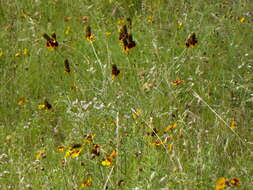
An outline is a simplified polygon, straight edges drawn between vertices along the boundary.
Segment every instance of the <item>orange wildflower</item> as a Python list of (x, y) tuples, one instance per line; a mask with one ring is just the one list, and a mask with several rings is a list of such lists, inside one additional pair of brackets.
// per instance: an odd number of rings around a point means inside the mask
[(159, 146), (165, 143), (161, 141), (157, 141), (149, 144), (151, 145), (149, 146)]
[(23, 103), (27, 102), (27, 99), (23, 97), (19, 99), (18, 104), (18, 105), (22, 105)]
[(182, 83), (184, 81), (178, 78), (174, 81), (172, 82), (171, 83), (172, 86), (176, 86)]
[(80, 188), (84, 188), (91, 185), (92, 181), (92, 178), (91, 177), (83, 181), (81, 185), (80, 184)]

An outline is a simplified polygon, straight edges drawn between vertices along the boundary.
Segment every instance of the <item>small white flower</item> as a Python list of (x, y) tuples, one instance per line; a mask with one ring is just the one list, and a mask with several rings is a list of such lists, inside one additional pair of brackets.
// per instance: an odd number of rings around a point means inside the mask
[(8, 155), (4, 153), (0, 155), (0, 160), (3, 159), (8, 158)]
[(84, 104), (83, 103), (82, 107), (85, 111), (92, 103), (93, 102), (88, 102), (90, 103)]
[(10, 172), (8, 171), (3, 171), (3, 174), (10, 174)]
[(94, 105), (93, 108), (99, 110), (105, 107), (106, 106), (102, 103), (103, 104), (96, 106), (98, 105)]

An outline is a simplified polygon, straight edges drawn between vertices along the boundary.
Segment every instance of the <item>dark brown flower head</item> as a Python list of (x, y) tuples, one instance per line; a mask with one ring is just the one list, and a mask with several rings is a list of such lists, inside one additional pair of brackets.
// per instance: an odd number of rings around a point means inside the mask
[(126, 53), (128, 50), (128, 39), (126, 38), (125, 37), (122, 41), (123, 48)]
[(133, 39), (132, 34), (129, 34), (128, 37), (128, 49), (131, 49), (136, 46), (136, 43)]
[(43, 35), (44, 39), (46, 39), (48, 41), (52, 40), (51, 39), (48, 34), (44, 33)]
[(147, 132), (148, 137), (149, 136), (152, 136), (153, 137), (157, 135), (158, 131), (155, 127), (154, 129), (153, 127), (152, 132)]
[(117, 67), (116, 64), (112, 64), (112, 76), (113, 78), (117, 77), (120, 73), (120, 71)]
[(64, 63), (65, 65), (65, 73), (70, 73), (71, 72), (70, 67), (70, 65), (68, 59), (65, 59)]
[(56, 33), (54, 31), (51, 35), (54, 40), (56, 40)]
[(92, 143), (95, 136), (96, 135), (86, 135), (84, 136), (85, 138), (85, 142), (90, 143)]
[(91, 152), (93, 155), (98, 157), (99, 155), (100, 157), (100, 145), (98, 144), (94, 144), (92, 148)]
[(123, 40), (128, 38), (127, 26), (126, 25), (122, 25), (124, 26), (121, 26), (119, 34), (119, 40), (122, 41), (123, 41)]
[(89, 24), (86, 28), (86, 38), (91, 36), (91, 26)]
[(71, 146), (71, 150), (76, 149), (78, 149), (82, 147), (84, 145), (82, 144), (78, 143), (80, 144), (75, 144)]
[(117, 182), (118, 186), (121, 186), (124, 182), (124, 180), (120, 179), (122, 180), (120, 180)]
[(240, 186), (240, 180), (237, 178), (233, 178), (229, 180), (229, 183), (235, 186)]
[(91, 31), (91, 27), (89, 24), (86, 28), (86, 37), (85, 35), (86, 40), (93, 42), (94, 40), (94, 36)]
[(44, 102), (45, 108), (48, 110), (52, 109), (52, 105), (48, 102), (49, 101), (45, 99)]
[[(129, 33), (128, 35), (127, 27), (128, 26), (124, 25), (120, 28), (119, 39), (122, 44), (123, 48), (123, 49), (126, 53), (127, 52), (131, 49), (136, 46), (136, 42), (133, 39), (133, 38), (132, 34)], [(131, 22), (131, 19), (129, 19), (128, 22)]]
[(56, 39), (56, 34), (54, 33), (52, 33), (51, 37), (45, 33), (46, 34), (43, 34), (44, 39), (46, 39), (47, 40), (46, 45), (46, 47), (50, 49), (54, 49), (58, 47), (59, 47), (59, 45)]
[(187, 46), (185, 47), (195, 47), (196, 46), (198, 42), (196, 36), (195, 32), (194, 34), (193, 32), (188, 39), (185, 45)]

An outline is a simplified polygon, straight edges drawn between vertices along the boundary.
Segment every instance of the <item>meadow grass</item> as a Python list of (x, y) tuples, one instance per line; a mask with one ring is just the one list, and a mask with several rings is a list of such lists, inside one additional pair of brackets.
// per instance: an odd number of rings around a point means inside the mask
[[(197, 0), (193, 1), (139, 0), (126, 1), (122, 0), (87, 1), (75, 0), (9, 0), (0, 2), (0, 25), (1, 29), (0, 60), (0, 189), (150, 189), (154, 190), (189, 189), (215, 189), (216, 180), (223, 177), (227, 180), (235, 178), (240, 180), (240, 186), (232, 185), (226, 188), (241, 189), (252, 189), (253, 163), (252, 146), (253, 142), (252, 127), (253, 121), (253, 24), (253, 4), (251, 0), (234, 1), (230, 0)], [(119, 29), (123, 24), (127, 25), (137, 46), (124, 53), (119, 39)], [(59, 47), (52, 50), (47, 49), (43, 34), (51, 35), (55, 31)], [(186, 47), (186, 41), (192, 33), (196, 33), (198, 43), (193, 47)], [(95, 41), (91, 42), (85, 39), (85, 29), (90, 25)], [(112, 67), (114, 63), (120, 71), (119, 75), (112, 78)], [(64, 64), (65, 59), (69, 60), (71, 72), (66, 74)], [(46, 99), (52, 108), (44, 107)], [(127, 18), (131, 18), (132, 24), (131, 30)], [(72, 148), (80, 144), (81, 148)], [(93, 148), (96, 143), (98, 148)]]

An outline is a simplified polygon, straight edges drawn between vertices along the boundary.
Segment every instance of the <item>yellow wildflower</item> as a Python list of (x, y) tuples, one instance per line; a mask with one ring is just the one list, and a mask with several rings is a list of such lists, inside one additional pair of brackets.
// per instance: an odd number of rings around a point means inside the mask
[(36, 159), (46, 158), (46, 155), (44, 150), (43, 150), (41, 151), (40, 151), (35, 155)]
[(169, 144), (168, 147), (168, 152), (172, 152), (173, 148), (173, 144)]
[(182, 83), (184, 81), (178, 78), (174, 81), (172, 82), (171, 83), (172, 86), (176, 86)]
[(243, 17), (241, 19), (240, 17), (240, 22), (243, 23), (247, 20)]
[(215, 190), (221, 190), (225, 189), (227, 185), (226, 184), (226, 179), (223, 177), (222, 177), (218, 179), (216, 183)]
[(64, 146), (60, 146), (57, 148), (59, 152), (64, 152), (65, 148)]
[(107, 158), (105, 159), (103, 159), (101, 163), (103, 166), (111, 166), (112, 164), (112, 160)]
[(166, 132), (171, 131), (171, 130), (176, 128), (177, 124), (175, 123), (173, 124), (171, 124), (166, 127), (164, 131)]
[(71, 158), (75, 158), (79, 156), (82, 151), (82, 147), (81, 149), (73, 150), (71, 156)]
[(139, 117), (142, 113), (142, 110), (141, 109), (137, 109), (133, 111), (135, 113), (132, 113), (132, 117), (135, 119)]
[(25, 98), (20, 98), (18, 102), (18, 105), (21, 105), (27, 101), (27, 99)]
[(18, 52), (15, 54), (15, 57), (19, 57), (21, 54), (22, 53)]
[(69, 157), (74, 158), (79, 157), (80, 153), (82, 152), (83, 148), (79, 148), (81, 149), (72, 149), (67, 151), (64, 157), (64, 158), (68, 158)]
[(112, 150), (114, 151), (107, 157), (110, 159), (114, 159), (116, 157), (117, 153), (117, 151), (116, 150)]
[(238, 128), (237, 127), (237, 122), (234, 120), (232, 120), (230, 127), (232, 129)]
[(108, 37), (111, 35), (111, 32), (105, 32), (105, 36)]
[(152, 16), (148, 16), (147, 21), (148, 23), (152, 23), (154, 19), (154, 17)]
[(183, 24), (180, 20), (178, 23), (178, 28), (181, 28)]
[(125, 23), (126, 21), (124, 19), (120, 19), (116, 22), (120, 25), (121, 25)]
[(151, 145), (149, 146), (159, 146), (165, 143), (161, 141), (157, 141), (149, 144)]
[(39, 110), (48, 110), (52, 109), (52, 106), (45, 98), (44, 103), (45, 104), (39, 104), (38, 107)]
[(93, 34), (91, 32), (91, 26), (88, 25), (86, 28), (86, 37), (85, 35), (86, 39), (87, 40), (91, 42), (94, 42), (95, 41), (94, 37), (95, 38)]
[(237, 178), (233, 178), (229, 180), (229, 183), (235, 186), (240, 186), (240, 180)]
[(71, 30), (70, 26), (66, 26), (68, 27), (66, 28), (64, 34), (67, 35), (71, 32)]
[(39, 110), (41, 110), (45, 109), (45, 105), (43, 104), (39, 104), (38, 107)]
[(29, 53), (28, 49), (26, 47), (22, 52), (23, 55), (28, 55)]
[(51, 37), (45, 33), (46, 34), (43, 34), (44, 39), (46, 39), (46, 41), (47, 39), (46, 46), (49, 50), (51, 50), (55, 49), (59, 47), (59, 45), (56, 39), (56, 33), (52, 33)]
[(5, 139), (6, 141), (10, 142), (13, 138), (13, 136), (9, 135), (7, 135)]
[(4, 55), (4, 54), (1, 50), (0, 53), (0, 57)]
[(95, 134), (93, 135), (86, 135), (85, 138), (85, 142), (90, 143), (92, 143), (94, 138), (96, 135)]
[(145, 82), (141, 89), (142, 90), (146, 92), (150, 91), (155, 85), (152, 81), (151, 83), (146, 82), (146, 84)]
[(112, 166), (112, 162), (113, 160), (117, 155), (117, 151), (116, 150), (112, 150), (114, 151), (106, 158), (102, 160), (101, 164), (104, 166)]

